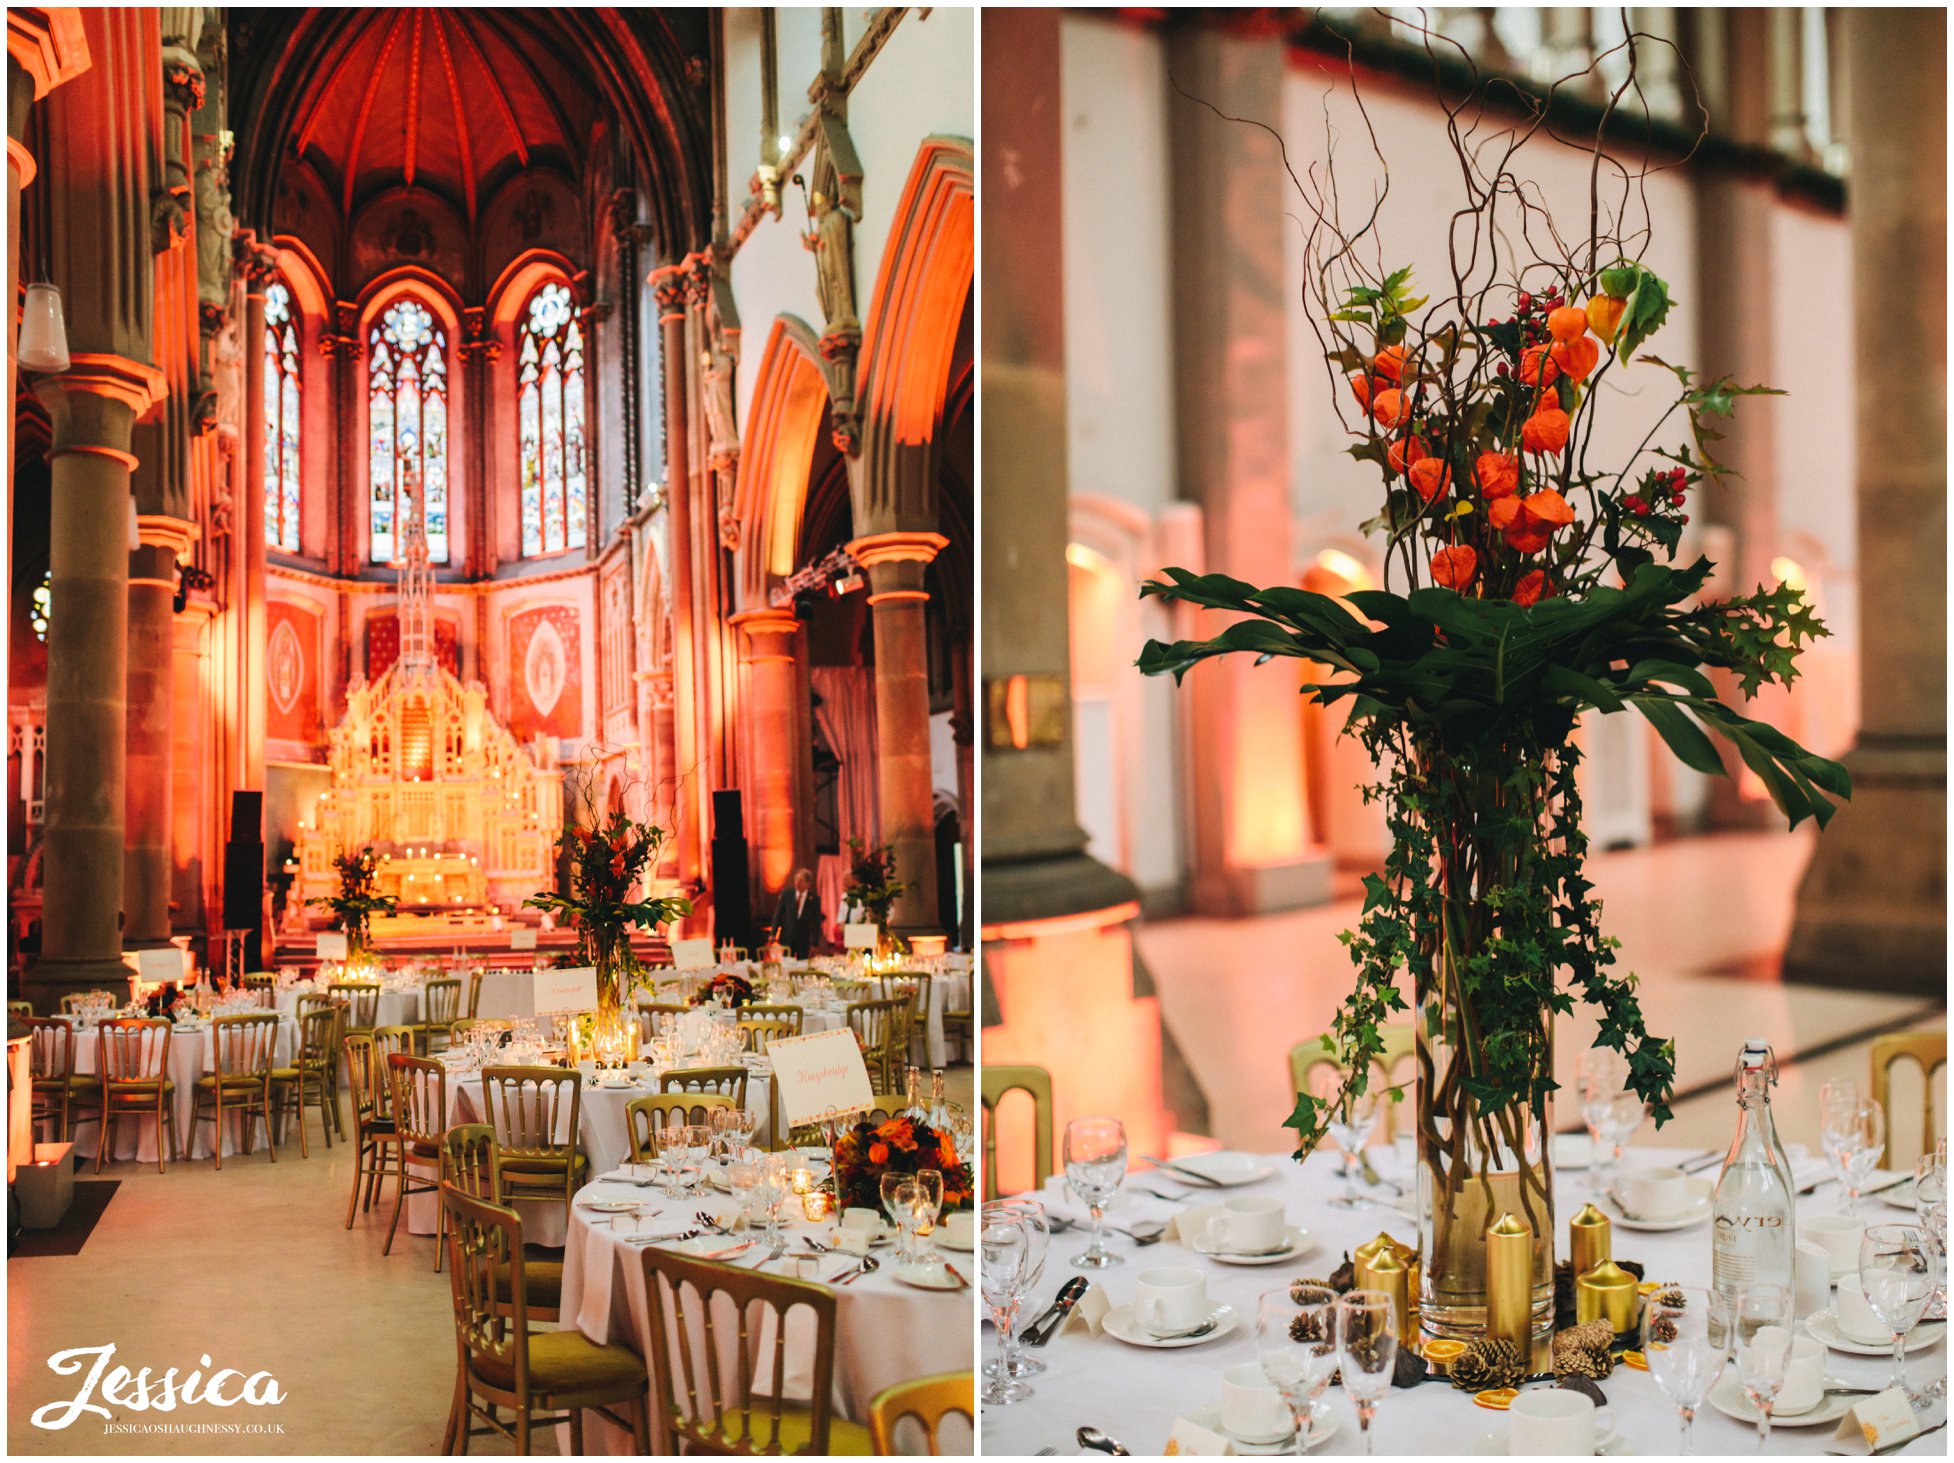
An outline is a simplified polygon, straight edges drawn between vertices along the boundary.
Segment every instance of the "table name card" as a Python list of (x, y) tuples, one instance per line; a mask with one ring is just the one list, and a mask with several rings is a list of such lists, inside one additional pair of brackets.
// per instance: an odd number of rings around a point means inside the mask
[(849, 950), (860, 949), (874, 950), (878, 948), (880, 939), (880, 929), (873, 923), (848, 923), (843, 928), (843, 940), (844, 948)]
[(1902, 1389), (1893, 1388), (1861, 1401), (1847, 1412), (1838, 1424), (1828, 1451), (1849, 1456), (1864, 1456), (1896, 1447), (1919, 1435), (1921, 1431), (1919, 1421)]
[(1103, 1287), (1094, 1281), (1071, 1308), (1058, 1328), (1058, 1335), (1077, 1329), (1084, 1329), (1090, 1337), (1097, 1338), (1102, 1334), (1104, 1319), (1113, 1307), (1110, 1297)]
[(597, 1005), (596, 970), (590, 967), (563, 969), (546, 969), (535, 973), (533, 984), (533, 1013), (539, 1015), (562, 1012), (593, 1011)]
[(134, 966), (138, 979), (145, 986), (169, 983), (181, 984), (187, 982), (192, 973), (189, 953), (173, 945), (165, 947), (127, 952), (134, 957)]
[(327, 932), (317, 935), (315, 950), (318, 958), (324, 961), (345, 961), (348, 956), (348, 938), (344, 932)]
[(788, 1127), (825, 1122), (867, 1110), (874, 1105), (873, 1090), (859, 1046), (852, 1030), (846, 1028), (777, 1039), (768, 1044), (775, 1089)]
[(1164, 1456), (1236, 1456), (1231, 1440), (1223, 1434), (1195, 1423), (1185, 1418), (1178, 1418), (1175, 1423), (1164, 1451)]
[(511, 932), (511, 949), (516, 950), (534, 950), (538, 948), (538, 931), (530, 927), (518, 927)]
[(670, 942), (674, 967), (681, 970), (706, 968), (714, 965), (716, 960), (710, 939), (676, 939)]

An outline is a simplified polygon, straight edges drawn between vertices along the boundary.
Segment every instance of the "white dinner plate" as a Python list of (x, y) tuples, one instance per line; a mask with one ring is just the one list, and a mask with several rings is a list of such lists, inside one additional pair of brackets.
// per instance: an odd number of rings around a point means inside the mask
[(619, 1214), (632, 1212), (643, 1207), (643, 1201), (604, 1200), (586, 1200), (579, 1197), (577, 1207), (588, 1212), (600, 1214)]
[(1715, 1185), (1712, 1180), (1701, 1177), (1691, 1177), (1687, 1181), (1693, 1199), (1686, 1208), (1674, 1216), (1658, 1219), (1632, 1219), (1621, 1209), (1612, 1195), (1604, 1196), (1603, 1203), (1612, 1222), (1625, 1229), (1646, 1232), (1667, 1232), (1685, 1229), (1707, 1221), (1711, 1215)]
[(950, 1275), (941, 1263), (929, 1264), (906, 1264), (889, 1267), (888, 1273), (898, 1282), (918, 1289), (948, 1291), (966, 1288)]
[(960, 1244), (951, 1239), (947, 1231), (939, 1228), (932, 1240), (938, 1247), (960, 1253), (975, 1253), (975, 1232), (974, 1229), (969, 1243)]
[(1211, 1248), (1204, 1243), (1190, 1244), (1197, 1253), (1225, 1264), (1252, 1266), (1266, 1265), (1290, 1260), (1308, 1252), (1316, 1247), (1316, 1243), (1307, 1231), (1297, 1226), (1288, 1226), (1285, 1231), (1285, 1244), (1272, 1252), (1256, 1254), (1248, 1254)]
[[(1289, 1455), (1292, 1451), (1291, 1434), (1272, 1441), (1252, 1441), (1227, 1432), (1221, 1425), (1221, 1410), (1219, 1406), (1208, 1406), (1189, 1414), (1187, 1420), (1227, 1438), (1236, 1453), (1246, 1455)], [(1339, 1430), (1337, 1413), (1321, 1402), (1313, 1404), (1311, 1433), (1308, 1446), (1311, 1450), (1334, 1437)]]
[(1208, 1179), (1222, 1187), (1235, 1187), (1258, 1182), (1269, 1177), (1275, 1172), (1274, 1168), (1253, 1155), (1223, 1150), (1190, 1155), (1173, 1160), (1173, 1167), (1155, 1166), (1153, 1171), (1169, 1179), (1175, 1178), (1175, 1167)]
[[(1867, 1398), (1845, 1395), (1822, 1397), (1818, 1405), (1806, 1411), (1789, 1415), (1773, 1412), (1771, 1422), (1773, 1430), (1782, 1427), (1798, 1428), (1834, 1423), (1855, 1404)], [(1737, 1421), (1754, 1426), (1758, 1419), (1758, 1413), (1747, 1397), (1733, 1365), (1727, 1369), (1711, 1392), (1709, 1400), (1720, 1411)], [(1827, 1377), (1824, 1385), (1829, 1388), (1850, 1385), (1838, 1379)]]
[(1178, 1349), (1202, 1345), (1221, 1339), (1233, 1331), (1239, 1320), (1239, 1314), (1230, 1306), (1220, 1305), (1210, 1312), (1210, 1319), (1216, 1323), (1213, 1330), (1194, 1337), (1158, 1338), (1140, 1328), (1134, 1318), (1132, 1305), (1114, 1306), (1103, 1319), (1102, 1328), (1106, 1333), (1127, 1344), (1148, 1349)]
[[(1862, 1341), (1840, 1330), (1835, 1312), (1830, 1308), (1813, 1313), (1807, 1320), (1807, 1329), (1811, 1334), (1833, 1350), (1856, 1355), (1891, 1358), (1893, 1348), (1890, 1342), (1872, 1342)], [(1915, 1325), (1907, 1340), (1906, 1354), (1929, 1348), (1941, 1340), (1946, 1330), (1946, 1321), (1923, 1321)]]

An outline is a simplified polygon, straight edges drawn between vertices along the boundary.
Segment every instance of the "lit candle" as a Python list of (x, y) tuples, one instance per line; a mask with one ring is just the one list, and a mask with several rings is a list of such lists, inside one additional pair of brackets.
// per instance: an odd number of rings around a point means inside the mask
[(1530, 1353), (1531, 1341), (1533, 1254), (1533, 1233), (1530, 1225), (1510, 1212), (1501, 1215), (1486, 1231), (1487, 1336), (1507, 1339), (1522, 1349), (1523, 1354)]
[(792, 1190), (795, 1194), (805, 1196), (813, 1190), (813, 1178), (810, 1170), (804, 1167), (793, 1170), (791, 1177), (792, 1183)]
[(811, 1222), (821, 1222), (826, 1218), (828, 1209), (828, 1195), (824, 1190), (811, 1189), (801, 1194), (802, 1205), (805, 1218)]

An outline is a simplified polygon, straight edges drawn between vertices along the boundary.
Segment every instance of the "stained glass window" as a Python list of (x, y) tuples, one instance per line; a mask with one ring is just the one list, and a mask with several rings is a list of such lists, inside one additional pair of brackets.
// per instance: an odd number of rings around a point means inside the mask
[(521, 325), (517, 372), (522, 549), (525, 558), (585, 546), (587, 487), (585, 459), (584, 342), (569, 289), (558, 282), (541, 286), (531, 299)]
[(299, 552), (300, 468), (300, 394), (298, 324), (293, 315), (291, 293), (282, 281), (273, 281), (266, 290), (262, 369), (264, 374), (264, 429), (266, 542), (270, 547), (292, 553)]
[(51, 607), (51, 570), (44, 574), (42, 582), (32, 591), (29, 614), (30, 626), (37, 638), (44, 643), (48, 635)]
[(377, 563), (392, 562), (403, 549), (411, 499), (420, 496), (430, 561), (443, 564), (448, 561), (447, 464), (448, 361), (445, 332), (422, 302), (406, 296), (389, 306), (369, 335), (369, 463), (371, 559)]

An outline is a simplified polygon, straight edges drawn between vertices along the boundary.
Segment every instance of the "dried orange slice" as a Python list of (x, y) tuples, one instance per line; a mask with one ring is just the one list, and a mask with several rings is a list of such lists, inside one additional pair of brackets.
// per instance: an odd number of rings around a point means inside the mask
[(1422, 1355), (1430, 1363), (1449, 1364), (1463, 1354), (1467, 1348), (1465, 1342), (1451, 1338), (1432, 1338), (1423, 1343)]
[(1638, 1350), (1626, 1350), (1619, 1354), (1623, 1363), (1634, 1369), (1645, 1371), (1649, 1370), (1648, 1362), (1643, 1352)]
[(1509, 1387), (1486, 1390), (1474, 1395), (1475, 1405), (1492, 1410), (1508, 1410), (1517, 1393), (1517, 1389)]

